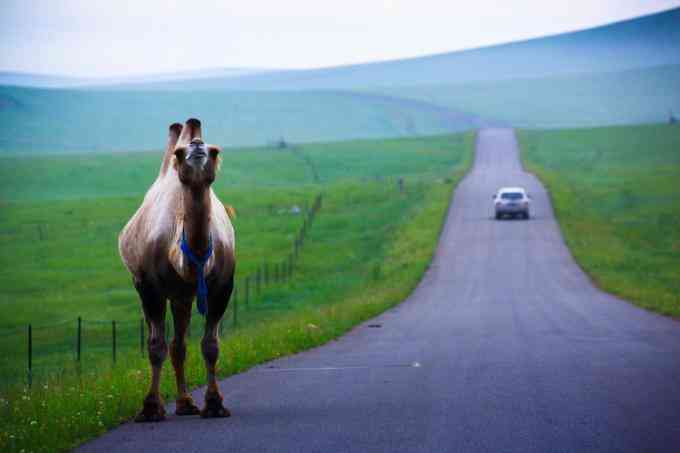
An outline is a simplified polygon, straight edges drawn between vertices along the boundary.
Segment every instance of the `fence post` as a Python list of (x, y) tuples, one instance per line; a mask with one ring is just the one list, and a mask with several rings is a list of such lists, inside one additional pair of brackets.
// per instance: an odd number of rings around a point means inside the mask
[(28, 384), (29, 388), (32, 387), (32, 357), (33, 353), (32, 342), (32, 328), (31, 324), (28, 324)]
[(77, 361), (80, 362), (81, 360), (82, 337), (82, 318), (79, 316), (77, 319), (77, 338), (76, 345)]
[(233, 318), (232, 323), (233, 321), (233, 326), (237, 326), (238, 320), (238, 300), (235, 296), (234, 298), (233, 305)]
[(113, 362), (115, 365), (116, 361), (116, 320), (112, 321), (112, 354)]
[(144, 318), (140, 319), (140, 348), (141, 356), (144, 357), (144, 341), (145, 337), (144, 326)]
[(261, 278), (262, 276), (261, 267), (258, 267), (256, 279), (256, 292), (257, 296), (259, 296), (261, 292)]
[(249, 304), (250, 288), (250, 276), (247, 276), (245, 282), (245, 304), (246, 308), (247, 308)]

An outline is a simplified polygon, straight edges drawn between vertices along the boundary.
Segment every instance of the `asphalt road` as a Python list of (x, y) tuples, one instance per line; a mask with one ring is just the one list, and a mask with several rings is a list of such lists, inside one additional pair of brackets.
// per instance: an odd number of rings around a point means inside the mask
[[(547, 194), (536, 178), (522, 171), (512, 130), (488, 129), (479, 134), (475, 166), (457, 189), (433, 264), (416, 291), (404, 303), (325, 346), (267, 364), (220, 382), (232, 418), (212, 420), (173, 417), (161, 424), (128, 424), (86, 445), (80, 451), (279, 452), (680, 452), (680, 323), (644, 311), (596, 289), (571, 258), (556, 224)], [(533, 197), (533, 220), (493, 221), (491, 194), (501, 185), (524, 185)]]

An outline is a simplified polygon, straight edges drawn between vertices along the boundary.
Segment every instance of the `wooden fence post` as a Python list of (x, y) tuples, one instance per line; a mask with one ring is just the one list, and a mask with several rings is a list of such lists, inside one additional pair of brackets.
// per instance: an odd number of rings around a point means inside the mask
[(259, 298), (261, 291), (261, 278), (262, 276), (261, 267), (262, 266), (258, 267), (256, 275), (256, 293)]
[(76, 350), (76, 358), (79, 363), (81, 360), (82, 337), (82, 318), (79, 316), (77, 319), (77, 329)]
[(245, 304), (246, 308), (247, 308), (249, 304), (250, 288), (250, 276), (247, 276), (245, 282)]
[(112, 321), (112, 356), (113, 362), (115, 365), (116, 361), (116, 320)]
[(28, 323), (28, 387), (31, 388), (32, 386), (32, 361), (33, 352), (32, 329), (32, 325)]
[(234, 299), (233, 304), (233, 318), (232, 323), (233, 321), (233, 326), (237, 326), (238, 322), (238, 301), (235, 297)]

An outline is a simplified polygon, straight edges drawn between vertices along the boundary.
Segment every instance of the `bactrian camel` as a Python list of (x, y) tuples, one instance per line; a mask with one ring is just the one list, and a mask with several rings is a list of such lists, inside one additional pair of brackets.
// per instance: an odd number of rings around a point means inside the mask
[[(177, 385), (176, 415), (199, 415), (206, 417), (225, 417), (230, 415), (223, 403), (216, 379), (216, 364), (219, 352), (218, 325), (226, 309), (233, 287), (235, 264), (235, 236), (228, 212), (211, 189), (219, 164), (219, 148), (203, 143), (200, 120), (189, 119), (183, 127), (177, 123), (170, 125), (168, 143), (158, 177), (147, 193), (140, 207), (119, 235), (119, 251), (124, 264), (131, 273), (134, 285), (139, 295), (149, 331), (148, 352), (152, 373), (150, 390), (135, 421), (159, 421), (165, 418), (164, 404), (159, 392), (160, 373), (168, 350), (165, 338), (165, 318), (168, 301), (173, 314), (174, 334), (169, 349)], [(186, 350), (185, 336), (190, 322), (193, 299), (197, 298), (198, 311), (205, 315), (205, 328), (201, 344), (207, 371), (207, 387), (204, 409), (199, 410), (188, 391), (184, 373)]]

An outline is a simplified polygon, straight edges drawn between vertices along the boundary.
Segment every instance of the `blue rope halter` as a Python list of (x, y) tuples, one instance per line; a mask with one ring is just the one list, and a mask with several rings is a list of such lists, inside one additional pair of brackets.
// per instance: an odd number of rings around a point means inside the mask
[(197, 287), (197, 307), (200, 314), (202, 315), (206, 315), (206, 305), (208, 290), (204, 272), (206, 263), (213, 253), (213, 249), (212, 236), (209, 236), (208, 247), (205, 255), (198, 257), (191, 249), (186, 239), (186, 235), (183, 229), (180, 244), (180, 248), (190, 263), (194, 265), (196, 271)]

